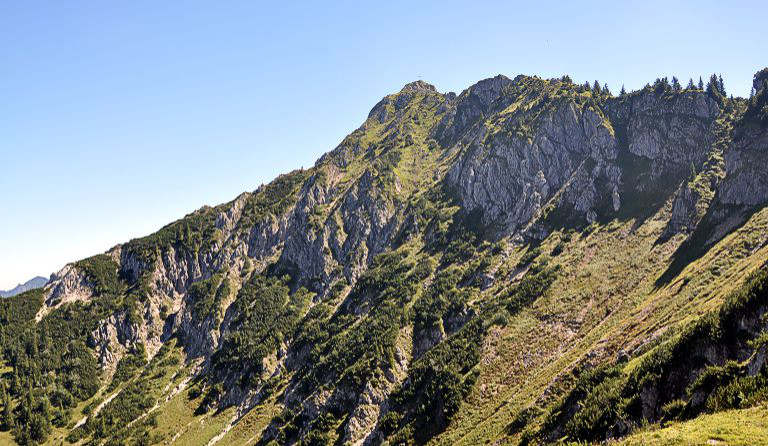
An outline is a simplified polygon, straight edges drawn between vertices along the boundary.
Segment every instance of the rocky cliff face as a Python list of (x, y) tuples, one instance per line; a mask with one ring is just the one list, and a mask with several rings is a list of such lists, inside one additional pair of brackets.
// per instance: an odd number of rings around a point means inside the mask
[(763, 204), (768, 196), (768, 173), (762, 168), (768, 160), (768, 151), (764, 148), (768, 147), (768, 133), (764, 127), (752, 125), (748, 125), (740, 129), (725, 156), (726, 176), (719, 191), (719, 202), (725, 205), (744, 206), (754, 206)]
[[(463, 143), (467, 146), (464, 153), (449, 173), (448, 180), (458, 191), (459, 199), (465, 209), (482, 211), (484, 223), (512, 233), (520, 232), (539, 216), (545, 206), (557, 195), (562, 204), (591, 221), (596, 220), (595, 209), (600, 199), (599, 194), (606, 193), (611, 197), (616, 196), (615, 207), (621, 206), (618, 191), (621, 172), (615, 165), (618, 149), (610, 124), (599, 115), (597, 111), (577, 102), (574, 98), (557, 98), (555, 86), (519, 78), (508, 85), (517, 86), (516, 96), (521, 99), (474, 128)], [(499, 78), (495, 82), (474, 87), (472, 95), (458, 99), (487, 104), (502, 83)], [(513, 101), (498, 97), (493, 100), (499, 103)], [(541, 95), (531, 95), (530, 90), (541, 91)]]
[(561, 95), (562, 84), (519, 78), (507, 84), (512, 98), (488, 100), (497, 89), (490, 88), (482, 93), (485, 103), (511, 104), (470, 132), (465, 141), (465, 153), (449, 174), (448, 181), (456, 186), (463, 206), (470, 210), (482, 210), (485, 224), (494, 224), (503, 230), (541, 237), (547, 231), (535, 233), (532, 223), (558, 208), (560, 214), (589, 223), (618, 215), (624, 201), (634, 202), (669, 192), (658, 186), (673, 187), (679, 185), (680, 173), (693, 166), (701, 167), (712, 149), (712, 127), (719, 112), (718, 104), (701, 92), (670, 93), (649, 90), (623, 97), (589, 98)]
[[(413, 433), (427, 418), (438, 420), (421, 431), (437, 435), (474, 384), (471, 370), (493, 349), (482, 340), (492, 338), (493, 315), (514, 314), (546, 290), (551, 271), (534, 256), (504, 270), (502, 266), (514, 252), (558, 234), (563, 245), (568, 241), (562, 233), (601, 222), (643, 221), (661, 211), (665, 240), (687, 238), (705, 221), (717, 229), (707, 243), (715, 243), (768, 201), (768, 132), (762, 122), (744, 119), (744, 101), (725, 102), (699, 90), (676, 90), (662, 82), (619, 97), (572, 84), (570, 80), (499, 76), (479, 82), (460, 94), (443, 94), (423, 81), (414, 82), (376, 104), (363, 125), (308, 170), (296, 171), (222, 206), (203, 208), (149, 236), (115, 247), (98, 261), (66, 265), (47, 286), (37, 321), (75, 302), (120, 301), (120, 308), (105, 314), (91, 330), (88, 342), (105, 370), (114, 371), (122, 358), (142, 345), (152, 359), (173, 337), (179, 340), (189, 360), (202, 361), (196, 376), (208, 393), (204, 407), (237, 406), (239, 417), (271, 398), (279, 398), (283, 413), (268, 422), (262, 438), (291, 443), (336, 431), (341, 442), (366, 445), (399, 438), (429, 440)], [(431, 396), (430, 402), (415, 403), (421, 391)]]

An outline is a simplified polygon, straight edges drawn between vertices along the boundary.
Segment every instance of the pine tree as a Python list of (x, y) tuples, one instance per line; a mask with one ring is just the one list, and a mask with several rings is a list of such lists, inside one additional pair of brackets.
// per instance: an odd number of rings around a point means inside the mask
[(674, 76), (672, 78), (672, 87), (674, 91), (678, 92), (682, 89), (678, 79)]
[(40, 339), (43, 358), (49, 358), (52, 352), (52, 348), (51, 339), (50, 335), (48, 331), (48, 324), (42, 324)]
[(3, 405), (2, 422), (2, 426), (4, 430), (8, 430), (12, 429), (14, 424), (13, 411), (13, 404), (11, 399), (9, 395), (4, 386), (2, 386), (2, 401)]
[(590, 83), (587, 80), (583, 86), (583, 87), (586, 91), (590, 91), (591, 89)]
[(602, 94), (602, 90), (598, 81), (596, 80), (595, 80), (592, 88), (594, 92), (598, 95)]
[(720, 74), (718, 77), (718, 84), (720, 93), (724, 96), (727, 96), (724, 86), (723, 78)]
[(712, 74), (709, 79), (706, 86), (706, 92), (714, 98), (721, 96), (721, 93), (719, 89), (719, 82), (716, 74)]
[(689, 78), (689, 82), (686, 88), (687, 90), (691, 90), (695, 89), (695, 86), (693, 81), (692, 78)]
[(605, 83), (603, 87), (603, 93), (610, 96), (611, 94), (610, 90), (607, 83)]
[(43, 396), (40, 400), (38, 410), (44, 417), (50, 421), (51, 409), (51, 405), (49, 400), (47, 396)]
[(620, 96), (626, 96), (627, 93), (625, 89), (625, 85), (624, 87), (623, 83), (620, 91)]
[(33, 440), (40, 443), (44, 442), (50, 433), (51, 429), (51, 424), (50, 419), (46, 417), (43, 413), (37, 412), (32, 415), (29, 425), (30, 436)]
[(21, 380), (17, 372), (17, 369), (14, 369), (14, 371), (13, 375), (11, 379), (10, 389), (11, 393), (17, 394), (22, 391), (21, 390)]
[(31, 358), (37, 357), (38, 353), (38, 335), (37, 330), (32, 332), (32, 336), (27, 345), (27, 355)]
[(662, 78), (657, 78), (654, 83), (653, 86), (653, 90), (658, 94), (660, 94), (664, 92), (669, 90), (670, 87), (668, 81), (666, 77)]
[(704, 90), (704, 86), (703, 81), (701, 77), (702, 76), (700, 76), (698, 84), (698, 90)]
[(32, 416), (34, 404), (31, 381), (27, 380), (27, 388), (24, 395), (21, 399), (21, 404), (20, 409), (22, 424), (28, 424), (30, 421)]

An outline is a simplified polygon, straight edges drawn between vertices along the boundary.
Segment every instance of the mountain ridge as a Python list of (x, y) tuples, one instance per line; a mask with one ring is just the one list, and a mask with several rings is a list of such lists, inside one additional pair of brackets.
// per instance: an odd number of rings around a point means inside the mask
[(48, 279), (40, 276), (37, 276), (23, 283), (19, 283), (16, 287), (6, 291), (0, 290), (0, 297), (11, 297), (32, 289), (44, 287), (48, 283)]
[[(441, 93), (424, 81), (411, 82), (375, 105), (362, 125), (307, 170), (296, 170), (228, 203), (200, 209), (152, 234), (117, 246), (100, 255), (67, 265), (29, 299), (40, 305), (25, 310), (30, 317), (10, 318), (23, 304), (9, 301), (5, 321), (36, 335), (35, 342), (9, 336), (2, 353), (17, 378), (55, 373), (73, 357), (81, 358), (62, 378), (30, 380), (30, 391), (52, 405), (24, 403), (24, 388), (10, 386), (17, 409), (14, 439), (21, 443), (52, 439), (87, 444), (172, 441), (150, 416), (193, 405), (184, 435), (204, 435), (191, 427), (201, 420), (216, 420), (218, 431), (194, 443), (244, 444), (241, 434), (260, 443), (475, 443), (488, 438), (503, 442), (554, 441), (563, 436), (592, 441), (607, 439), (577, 425), (590, 406), (582, 399), (600, 397), (591, 386), (609, 385), (640, 393), (615, 357), (636, 361), (655, 345), (670, 345), (667, 335), (691, 322), (680, 307), (701, 318), (720, 307), (739, 286), (758, 288), (768, 257), (766, 234), (768, 183), (759, 166), (766, 167), (765, 87), (751, 99), (725, 98), (715, 81), (706, 90), (686, 89), (662, 79), (638, 91), (615, 96), (599, 87), (575, 85), (566, 77), (550, 80), (521, 75), (511, 79), (500, 75), (476, 83), (459, 94)], [(603, 434), (621, 438), (641, 423), (629, 406), (627, 412), (592, 423), (607, 423)], [(684, 372), (695, 375), (734, 358), (721, 353)], [(38, 355), (14, 349), (23, 340), (52, 357), (51, 365), (37, 363)], [(671, 402), (656, 399), (642, 416), (654, 423), (662, 419), (660, 407)], [(94, 405), (74, 428), (70, 423), (78, 400)], [(752, 369), (763, 370), (759, 352), (740, 345), (738, 359), (754, 354)], [(70, 375), (83, 384), (78, 392), (59, 392)], [(702, 408), (679, 389), (676, 394), (697, 415)], [(53, 338), (44, 346), (56, 326), (71, 331), (70, 339)], [(594, 369), (591, 381), (576, 383), (580, 375)], [(749, 332), (748, 339), (760, 338), (760, 327)], [(35, 431), (47, 418), (48, 433)]]

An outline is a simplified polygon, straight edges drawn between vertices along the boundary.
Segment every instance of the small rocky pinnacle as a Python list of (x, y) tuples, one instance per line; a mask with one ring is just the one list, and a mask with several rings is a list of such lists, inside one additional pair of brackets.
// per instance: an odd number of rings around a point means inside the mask
[(411, 82), (405, 85), (401, 90), (401, 92), (414, 91), (426, 91), (437, 92), (437, 89), (432, 85), (428, 83), (421, 80), (416, 80), (418, 81)]

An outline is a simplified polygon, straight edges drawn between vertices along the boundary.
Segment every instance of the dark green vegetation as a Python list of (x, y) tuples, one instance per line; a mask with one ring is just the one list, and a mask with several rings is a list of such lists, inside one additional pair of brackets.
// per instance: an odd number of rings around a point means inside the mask
[(221, 323), (223, 317), (222, 310), (222, 303), (230, 295), (230, 280), (224, 277), (223, 274), (218, 273), (209, 278), (194, 283), (189, 287), (188, 294), (189, 301), (192, 302), (192, 313), (195, 321), (199, 323), (209, 318), (217, 325)]
[(54, 311), (36, 324), (35, 315), (42, 306), (43, 290), (34, 290), (0, 302), (2, 314), (0, 333), (4, 363), (11, 369), (4, 374), (3, 391), (11, 403), (5, 407), (4, 427), (13, 431), (16, 441), (20, 444), (43, 442), (50, 433), (52, 426), (63, 427), (69, 423), (73, 408), (80, 402), (93, 396), (103, 384), (100, 379), (101, 370), (92, 350), (86, 344), (89, 335), (97, 328), (99, 320), (117, 311), (134, 315), (131, 298), (118, 298), (127, 288), (118, 275), (118, 266), (109, 256), (101, 255), (77, 263), (76, 267), (83, 270), (85, 278), (92, 284), (95, 296), (87, 303), (76, 302)]
[(159, 388), (173, 379), (182, 359), (178, 353), (168, 346), (164, 346), (149, 364), (125, 383), (115, 397), (96, 414), (92, 412), (87, 421), (70, 432), (66, 440), (73, 443), (87, 438), (84, 444), (91, 445), (105, 444), (114, 445), (134, 444), (138, 445), (155, 443), (150, 434), (150, 430), (155, 424), (155, 415), (151, 411), (157, 400)]
[[(750, 420), (762, 414), (767, 401), (768, 228), (767, 189), (759, 168), (763, 160), (767, 89), (760, 87), (750, 99), (730, 98), (719, 75), (684, 88), (678, 79), (661, 78), (638, 91), (614, 94), (598, 81), (576, 86), (569, 78), (498, 77), (478, 83), (460, 95), (444, 94), (418, 81), (378, 102), (363, 125), (309, 169), (295, 171), (223, 205), (200, 209), (150, 235), (70, 265), (46, 288), (0, 302), (0, 443), (105, 445), (446, 444), (526, 444), (664, 438), (676, 429), (697, 429), (692, 437), (708, 439), (699, 420)], [(733, 444), (761, 443), (760, 420)], [(760, 72), (754, 85), (766, 85), (768, 74)]]
[(233, 305), (234, 315), (231, 320), (231, 335), (224, 339), (221, 348), (214, 356), (212, 361), (215, 368), (241, 376), (244, 383), (257, 380), (262, 372), (262, 360), (286, 342), (288, 337), (292, 335), (297, 323), (308, 307), (311, 295), (303, 289), (291, 294), (286, 280), (255, 275), (242, 287)]
[[(139, 312), (147, 304), (151, 291), (149, 284), (151, 266), (172, 249), (182, 256), (205, 255), (222, 234), (214, 225), (217, 209), (204, 208), (146, 238), (134, 240), (124, 246), (124, 252), (137, 257), (140, 269), (122, 270), (109, 254), (98, 255), (75, 263), (94, 295), (85, 302), (72, 302), (55, 309), (38, 323), (33, 319), (42, 306), (43, 290), (35, 290), (0, 301), (0, 346), (5, 367), (0, 397), (3, 407), (3, 422), (0, 428), (11, 432), (18, 444), (34, 444), (44, 442), (55, 428), (71, 428), (78, 404), (93, 398), (102, 387), (108, 393), (120, 389), (119, 396), (106, 406), (98, 418), (89, 418), (87, 423), (66, 437), (71, 441), (90, 436), (96, 444), (107, 438), (119, 445), (131, 438), (140, 444), (149, 444), (146, 430), (151, 424), (151, 418), (130, 429), (125, 429), (125, 423), (133, 420), (155, 404), (150, 387), (163, 376), (152, 376), (154, 364), (163, 357), (157, 356), (148, 367), (143, 343), (132, 344), (118, 363), (111, 378), (104, 377), (92, 345), (92, 335), (102, 321), (115, 314), (118, 323), (139, 324), (142, 320)], [(306, 174), (299, 171), (279, 178), (258, 194), (245, 196), (244, 219), (261, 219), (271, 212), (275, 215), (285, 210)], [(194, 320), (199, 323), (207, 319), (218, 325), (223, 319), (222, 303), (230, 293), (230, 279), (222, 272), (190, 285), (189, 298)], [(234, 349), (250, 359), (261, 346), (255, 341), (241, 345), (232, 340), (238, 347)], [(159, 362), (159, 367), (178, 366), (179, 358)], [(256, 331), (255, 319), (244, 317), (246, 328)], [(246, 295), (237, 301), (247, 315)], [(282, 314), (275, 314), (271, 322), (282, 323)], [(280, 335), (260, 327), (265, 336)], [(92, 409), (100, 400), (96, 399), (86, 409)]]
[(466, 325), (448, 339), (429, 351), (413, 364), (405, 384), (392, 395), (393, 406), (382, 422), (385, 433), (390, 434), (393, 443), (425, 443), (446, 427), (475, 383), (476, 375), (472, 370), (480, 358), (480, 348), (486, 328), (480, 320), (476, 319)]
[[(339, 306), (337, 311), (332, 313), (326, 307), (309, 314), (299, 329), (296, 338), (295, 348), (307, 350), (305, 362), (297, 372), (297, 387), (299, 392), (311, 392), (318, 387), (339, 388), (353, 396), (362, 391), (367, 382), (374, 380), (385, 380), (385, 372), (394, 370), (397, 339), (401, 328), (408, 318), (408, 305), (418, 294), (418, 285), (432, 273), (432, 267), (425, 258), (411, 257), (409, 250), (402, 249), (378, 257)], [(290, 440), (299, 433), (298, 428), (305, 414), (286, 411), (274, 422), (281, 427), (276, 439), (282, 442)], [(311, 424), (312, 435), (325, 438), (331, 427), (336, 428), (336, 422), (324, 427), (324, 419)], [(325, 408), (330, 414), (339, 413), (352, 402), (341, 398)], [(361, 319), (354, 316), (362, 313)]]
[(91, 350), (82, 340), (90, 326), (89, 321), (79, 319), (86, 314), (84, 308), (71, 308), (64, 314), (59, 314), (45, 319), (38, 324), (34, 323), (34, 315), (42, 304), (42, 291), (35, 290), (10, 298), (15, 300), (2, 301), (2, 325), (0, 329), (4, 362), (11, 370), (5, 370), (2, 389), (4, 403), (3, 428), (12, 430), (19, 445), (44, 441), (54, 425), (61, 427), (68, 423), (72, 410), (78, 402), (89, 398), (95, 394), (101, 386), (99, 365)]

